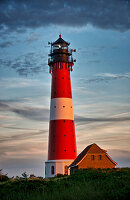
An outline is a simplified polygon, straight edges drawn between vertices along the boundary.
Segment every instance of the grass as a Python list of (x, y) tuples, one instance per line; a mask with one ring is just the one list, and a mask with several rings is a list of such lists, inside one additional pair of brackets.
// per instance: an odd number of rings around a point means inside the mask
[(125, 168), (123, 169), (119, 169), (95, 170), (91, 169), (85, 170), (80, 170), (70, 176), (63, 176), (63, 177), (39, 180), (19, 180), (2, 182), (0, 185), (0, 199), (3, 200), (60, 200), (115, 200), (125, 200), (129, 199), (130, 193), (130, 168)]

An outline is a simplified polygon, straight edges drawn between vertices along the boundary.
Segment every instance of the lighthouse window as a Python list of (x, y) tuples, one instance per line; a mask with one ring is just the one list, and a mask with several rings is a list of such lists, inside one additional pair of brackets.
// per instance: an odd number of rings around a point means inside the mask
[(53, 107), (56, 108), (56, 106)]
[(65, 106), (62, 107), (65, 108)]
[(64, 79), (64, 77), (61, 78)]
[(73, 121), (72, 122), (73, 124)]
[(66, 136), (65, 134), (64, 137)]
[(63, 92), (64, 94), (64, 91)]
[(72, 106), (71, 107), (72, 109)]
[(64, 151), (66, 152), (66, 148)]
[(65, 120), (64, 121), (65, 123)]
[(54, 166), (51, 166), (51, 175), (54, 175)]

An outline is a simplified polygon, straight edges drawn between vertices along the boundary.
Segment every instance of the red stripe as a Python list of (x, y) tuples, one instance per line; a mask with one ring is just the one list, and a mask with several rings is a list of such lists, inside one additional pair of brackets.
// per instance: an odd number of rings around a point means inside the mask
[(48, 160), (65, 159), (75, 159), (77, 156), (76, 144), (75, 131), (74, 121), (72, 120), (52, 120), (50, 121), (49, 134), (49, 141), (48, 156)]
[[(70, 73), (70, 69), (69, 71), (66, 67), (65, 69), (65, 64), (63, 63), (58, 63), (58, 65), (57, 69), (53, 68), (52, 79), (51, 96), (51, 98), (59, 98), (61, 97), (72, 98), (71, 86)], [(59, 67), (60, 64), (60, 69)], [(55, 64), (57, 64), (56, 62)]]

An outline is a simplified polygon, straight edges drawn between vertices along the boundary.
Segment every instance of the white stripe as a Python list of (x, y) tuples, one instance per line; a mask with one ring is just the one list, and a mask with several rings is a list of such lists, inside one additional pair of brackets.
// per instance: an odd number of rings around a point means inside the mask
[(74, 120), (73, 110), (73, 106), (72, 99), (70, 98), (53, 98), (52, 100), (51, 98), (50, 114), (50, 120), (66, 119)]

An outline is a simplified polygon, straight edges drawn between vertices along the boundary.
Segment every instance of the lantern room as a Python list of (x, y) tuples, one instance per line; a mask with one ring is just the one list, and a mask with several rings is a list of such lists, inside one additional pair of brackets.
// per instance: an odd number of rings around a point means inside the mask
[(68, 63), (68, 62), (72, 63), (76, 61), (74, 60), (73, 59), (72, 54), (73, 50), (75, 52), (76, 50), (71, 49), (70, 50), (68, 46), (71, 44), (65, 41), (61, 38), (61, 34), (60, 34), (58, 39), (53, 43), (52, 42), (50, 43), (49, 41), (49, 44), (51, 44), (51, 50), (49, 56), (52, 57), (48, 59), (48, 64), (50, 65), (51, 63), (60, 62), (64, 62)]

